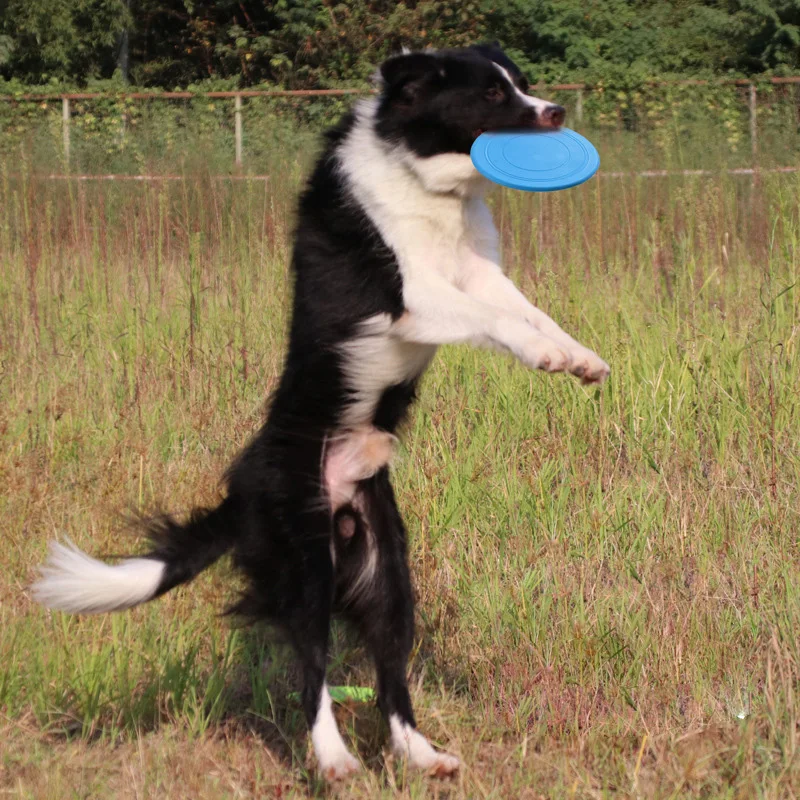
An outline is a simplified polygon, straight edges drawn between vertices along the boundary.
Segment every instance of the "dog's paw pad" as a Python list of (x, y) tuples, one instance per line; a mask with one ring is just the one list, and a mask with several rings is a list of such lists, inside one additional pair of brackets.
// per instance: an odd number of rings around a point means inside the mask
[(584, 385), (601, 383), (607, 378), (610, 373), (609, 365), (593, 352), (585, 348), (581, 348), (572, 354), (572, 363), (569, 369), (570, 373), (579, 378)]
[(607, 379), (610, 374), (610, 367), (604, 362), (600, 361), (600, 365), (593, 365), (593, 367), (580, 376), (584, 385), (595, 385), (603, 383)]
[(539, 368), (547, 372), (563, 372), (568, 366), (570, 362), (569, 356), (562, 350), (556, 347), (548, 347), (541, 357), (539, 363)]
[(588, 369), (588, 365), (584, 362), (581, 362), (572, 367), (571, 372), (574, 375), (582, 378)]

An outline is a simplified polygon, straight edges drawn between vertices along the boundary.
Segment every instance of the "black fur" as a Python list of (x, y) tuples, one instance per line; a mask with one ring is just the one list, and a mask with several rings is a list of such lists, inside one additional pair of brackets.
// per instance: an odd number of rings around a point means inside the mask
[(384, 86), (376, 130), (386, 140), (402, 142), (418, 156), (425, 157), (451, 152), (468, 154), (477, 135), (486, 130), (537, 127), (541, 122), (532, 108), (523, 104), (518, 96), (510, 92), (495, 64), (505, 68), (517, 87), (523, 92), (527, 92), (528, 82), (511, 60), (495, 45), (480, 45), (461, 50), (444, 50), (433, 53), (415, 53), (390, 59), (380, 68)]
[[(335, 536), (336, 572), (331, 561), (331, 534), (338, 526), (321, 502), (321, 465), (325, 435), (334, 430), (349, 400), (338, 348), (352, 338), (360, 322), (382, 311), (397, 319), (403, 311), (402, 284), (396, 259), (364, 212), (353, 201), (335, 164), (335, 151), (354, 122), (348, 114), (337, 128), (327, 134), (327, 145), (300, 199), (293, 259), (294, 301), (288, 351), (279, 386), (271, 400), (267, 421), (227, 472), (227, 498), (217, 510), (196, 512), (183, 526), (169, 518), (149, 524), (148, 533), (157, 545), (149, 555), (168, 564), (158, 595), (195, 576), (227, 550), (233, 550), (234, 565), (250, 579), (247, 593), (230, 611), (254, 620), (266, 620), (286, 630), (302, 662), (304, 678), (303, 703), (310, 726), (315, 719), (326, 666), (330, 617), (339, 610), (357, 626), (376, 661), (380, 707), (414, 723), (404, 672), (413, 639), (413, 605), (406, 559), (405, 531), (385, 469), (361, 486), (365, 517), (346, 508), (355, 532), (350, 538)], [(393, 433), (401, 425), (415, 396), (414, 382), (387, 387), (375, 415), (374, 426)], [(367, 592), (345, 603), (346, 591), (362, 570), (366, 545), (366, 523), (374, 533), (380, 555), (376, 575)]]
[[(286, 629), (304, 667), (303, 703), (310, 725), (315, 721), (326, 666), (330, 617), (339, 610), (358, 627), (376, 662), (380, 709), (414, 726), (405, 670), (413, 639), (413, 602), (406, 556), (406, 534), (386, 469), (360, 484), (360, 509), (345, 508), (334, 517), (324, 501), (321, 470), (326, 436), (335, 431), (351, 399), (343, 370), (341, 345), (352, 339), (363, 321), (381, 312), (396, 319), (403, 314), (402, 280), (395, 255), (350, 193), (336, 160), (337, 152), (356, 120), (351, 114), (327, 135), (327, 144), (301, 196), (293, 256), (294, 298), (288, 350), (282, 375), (265, 424), (227, 472), (225, 501), (215, 510), (197, 513), (182, 526), (169, 518), (148, 528), (156, 544), (150, 556), (168, 563), (159, 594), (191, 578), (229, 549), (236, 565), (250, 581), (247, 593), (233, 610), (248, 617), (267, 620)], [(382, 66), (384, 85), (375, 129), (388, 143), (399, 142), (421, 157), (447, 152), (467, 153), (479, 130), (535, 124), (532, 109), (521, 104), (507, 88), (503, 97), (495, 97), (500, 75), (493, 62), (507, 68), (520, 88), (526, 88), (523, 76), (495, 46), (398, 57)], [(385, 387), (371, 422), (376, 428), (395, 433), (415, 399), (416, 379)], [(348, 593), (363, 571), (370, 545), (378, 549), (374, 579), (356, 596)]]

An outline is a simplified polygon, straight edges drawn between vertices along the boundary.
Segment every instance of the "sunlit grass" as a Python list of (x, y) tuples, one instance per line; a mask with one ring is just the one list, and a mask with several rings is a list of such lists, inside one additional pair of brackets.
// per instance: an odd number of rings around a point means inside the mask
[[(465, 768), (448, 796), (509, 798), (546, 796), (787, 797), (800, 791), (798, 756), (800, 431), (798, 292), (800, 265), (800, 181), (791, 175), (761, 178), (599, 181), (552, 196), (501, 193), (494, 201), (509, 270), (531, 298), (612, 365), (612, 378), (599, 391), (568, 379), (531, 373), (496, 354), (445, 347), (427, 374), (395, 468), (395, 481), (409, 529), (420, 624), (410, 674), (421, 727), (439, 744), (461, 754)], [(297, 685), (291, 655), (266, 631), (239, 629), (217, 616), (236, 595), (238, 582), (223, 563), (188, 587), (126, 615), (79, 619), (46, 612), (31, 603), (26, 589), (51, 537), (67, 535), (94, 554), (119, 554), (140, 547), (121, 522), (120, 511), (162, 505), (177, 511), (214, 501), (225, 464), (254, 431), (280, 368), (288, 310), (287, 263), (302, 156), (287, 159), (270, 182), (224, 184), (201, 176), (152, 185), (53, 185), (7, 167), (0, 174), (0, 498), (5, 542), (0, 560), (0, 787), (20, 796), (264, 796), (323, 791), (305, 764), (305, 722), (289, 694)], [(352, 796), (424, 795), (450, 787), (410, 774), (381, 755), (385, 737), (376, 711), (344, 711), (341, 722), (368, 769), (352, 786)], [(331, 681), (370, 683), (369, 663), (346, 631), (337, 631)]]

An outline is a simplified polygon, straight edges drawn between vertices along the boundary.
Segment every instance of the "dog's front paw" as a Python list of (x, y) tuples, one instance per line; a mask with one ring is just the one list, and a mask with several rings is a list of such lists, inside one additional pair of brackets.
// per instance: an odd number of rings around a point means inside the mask
[(571, 359), (567, 349), (546, 336), (530, 336), (517, 348), (513, 351), (515, 356), (524, 364), (532, 369), (539, 369), (551, 373), (567, 371), (571, 369)]
[(610, 366), (595, 353), (587, 348), (580, 346), (571, 349), (570, 356), (571, 363), (569, 369), (570, 373), (580, 378), (583, 384), (599, 384), (606, 380), (610, 373)]

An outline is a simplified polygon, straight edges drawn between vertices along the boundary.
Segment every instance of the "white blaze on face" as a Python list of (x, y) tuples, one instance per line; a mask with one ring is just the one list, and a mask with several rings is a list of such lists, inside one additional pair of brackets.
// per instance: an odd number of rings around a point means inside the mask
[(506, 69), (495, 62), (493, 62), (495, 66), (503, 76), (509, 83), (519, 99), (520, 99), (527, 105), (534, 108), (539, 115), (546, 109), (554, 107), (556, 104), (534, 97), (523, 92), (517, 87), (508, 71)]

